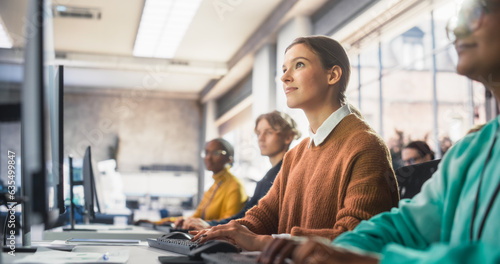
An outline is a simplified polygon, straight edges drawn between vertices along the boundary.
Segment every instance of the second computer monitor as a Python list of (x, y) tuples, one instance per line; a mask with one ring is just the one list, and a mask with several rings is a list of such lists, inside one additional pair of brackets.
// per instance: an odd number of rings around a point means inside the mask
[(94, 220), (96, 211), (101, 212), (99, 201), (96, 188), (96, 180), (97, 176), (95, 172), (97, 168), (94, 163), (92, 157), (91, 151), (91, 147), (89, 145), (85, 152), (82, 169), (83, 182), (84, 192), (84, 205), (85, 215), (88, 216), (89, 220)]

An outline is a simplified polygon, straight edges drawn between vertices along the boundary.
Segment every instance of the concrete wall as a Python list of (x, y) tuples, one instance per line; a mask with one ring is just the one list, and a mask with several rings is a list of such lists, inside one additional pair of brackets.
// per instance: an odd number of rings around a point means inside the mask
[(117, 158), (118, 171), (125, 172), (138, 171), (141, 165), (162, 164), (189, 165), (197, 170), (200, 150), (198, 145), (201, 126), (201, 110), (197, 102), (193, 100), (173, 99), (140, 96), (125, 93), (120, 95), (76, 94), (65, 94), (64, 103), (64, 139), (65, 157), (70, 153), (76, 158), (82, 158), (86, 147), (89, 143), (92, 147), (94, 160), (99, 161), (112, 158)]

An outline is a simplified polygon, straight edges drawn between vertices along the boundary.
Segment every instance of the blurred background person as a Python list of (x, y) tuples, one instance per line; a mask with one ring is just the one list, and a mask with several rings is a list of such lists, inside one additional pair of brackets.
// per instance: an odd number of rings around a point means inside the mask
[(422, 141), (412, 141), (402, 149), (401, 156), (404, 166), (422, 163), (433, 160), (435, 158), (434, 153), (426, 142)]
[(281, 168), (283, 158), (293, 140), (300, 138), (300, 133), (297, 129), (297, 124), (288, 114), (277, 111), (273, 111), (259, 116), (256, 120), (255, 129), (261, 154), (268, 157), (272, 167), (261, 180), (257, 182), (254, 194), (244, 208), (237, 214), (222, 220), (218, 220), (206, 221), (200, 218), (189, 218), (184, 221), (182, 228), (189, 229), (200, 230), (221, 224), (225, 224), (233, 220), (238, 219), (243, 217), (247, 211), (257, 204), (260, 199), (268, 192)]
[[(200, 218), (204, 220), (220, 220), (231, 216), (239, 212), (244, 206), (248, 198), (243, 186), (240, 182), (229, 170), (233, 162), (234, 150), (233, 146), (227, 141), (221, 138), (216, 138), (206, 143), (205, 149), (202, 153), (207, 170), (213, 172), (214, 183), (205, 193), (195, 212), (191, 217)], [(175, 222), (176, 227), (183, 226), (184, 217), (167, 217), (151, 223), (162, 224)], [(147, 220), (138, 220), (136, 224), (143, 222), (152, 222)]]

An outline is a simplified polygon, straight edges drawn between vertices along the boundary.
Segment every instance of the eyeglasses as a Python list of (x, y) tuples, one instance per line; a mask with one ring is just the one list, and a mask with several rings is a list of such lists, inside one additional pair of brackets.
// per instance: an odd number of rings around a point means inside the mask
[(491, 10), (491, 5), (490, 1), (482, 0), (465, 0), (458, 15), (452, 18), (448, 23), (446, 29), (448, 38), (453, 42), (458, 38), (466, 37), (477, 29), (479, 28), (482, 16), (485, 13), (489, 13)]
[(216, 157), (223, 156), (227, 155), (227, 152), (224, 150), (223, 150), (205, 151), (207, 150), (201, 152), (201, 157), (204, 158), (210, 155), (213, 157)]
[(418, 158), (410, 158), (406, 160), (402, 160), (405, 166), (414, 165), (412, 164), (418, 163), (416, 162), (422, 158), (416, 157)]

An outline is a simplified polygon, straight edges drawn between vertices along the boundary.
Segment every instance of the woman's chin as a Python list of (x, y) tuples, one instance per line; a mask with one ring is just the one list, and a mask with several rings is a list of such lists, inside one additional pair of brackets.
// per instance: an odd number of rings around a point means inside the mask
[(293, 109), (298, 108), (297, 103), (291, 100), (287, 100), (287, 103), (286, 103), (288, 107)]
[(465, 76), (473, 80), (480, 81), (481, 83), (481, 78), (485, 78), (488, 76), (482, 76), (481, 71), (482, 71), (481, 64), (477, 63), (477, 60), (471, 58), (466, 56), (461, 56), (458, 61), (456, 68), (458, 74)]
[(456, 68), (458, 74), (468, 77), (472, 79), (472, 77), (474, 74), (474, 68), (470, 66), (470, 64), (463, 62), (461, 62), (459, 61)]

